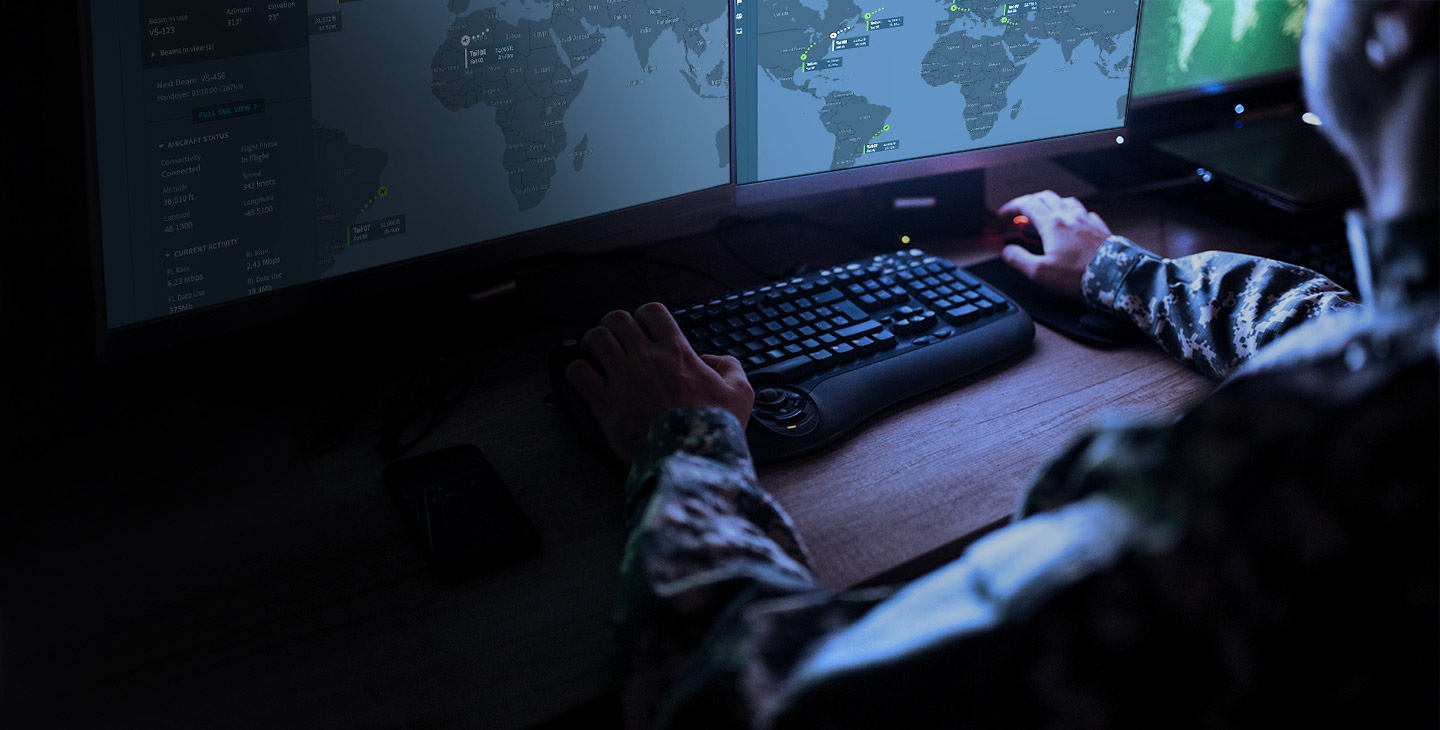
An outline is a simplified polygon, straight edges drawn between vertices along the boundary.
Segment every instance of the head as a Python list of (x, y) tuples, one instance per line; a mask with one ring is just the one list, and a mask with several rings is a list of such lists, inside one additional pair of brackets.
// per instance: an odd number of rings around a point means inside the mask
[(1437, 98), (1440, 94), (1440, 65), (1437, 61), (1437, 29), (1440, 25), (1440, 3), (1435, 0), (1310, 0), (1302, 48), (1302, 66), (1308, 103), (1323, 121), (1325, 135), (1350, 162), (1360, 180), (1372, 219), (1391, 220), (1434, 211), (1440, 204), (1436, 170), (1440, 165), (1440, 122), (1437, 118)]

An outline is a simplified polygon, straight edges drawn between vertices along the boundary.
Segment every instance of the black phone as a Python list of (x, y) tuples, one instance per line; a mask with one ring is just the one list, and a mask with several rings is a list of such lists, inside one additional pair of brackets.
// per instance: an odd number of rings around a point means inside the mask
[(449, 572), (484, 567), (524, 556), (539, 546), (538, 534), (478, 448), (466, 444), (407, 458), (390, 464), (383, 471), (384, 480), (408, 516), (427, 557), (438, 570)]

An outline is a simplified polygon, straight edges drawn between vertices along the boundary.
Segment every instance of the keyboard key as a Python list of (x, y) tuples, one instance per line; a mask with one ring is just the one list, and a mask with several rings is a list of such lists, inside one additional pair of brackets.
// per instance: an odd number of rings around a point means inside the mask
[(844, 339), (851, 339), (881, 329), (882, 325), (878, 322), (874, 320), (867, 320), (862, 322), (837, 330), (835, 334)]
[(781, 382), (791, 382), (813, 371), (815, 364), (813, 359), (803, 354), (776, 362), (749, 374), (752, 378), (777, 380)]
[(880, 349), (884, 349), (894, 347), (897, 343), (897, 338), (891, 332), (881, 331), (870, 336), (877, 344)]
[(975, 306), (971, 304), (966, 304), (946, 311), (943, 315), (947, 321), (956, 325), (963, 324), (978, 318), (982, 312)]
[(845, 362), (858, 356), (859, 352), (851, 345), (844, 343), (840, 343), (830, 348), (831, 353), (835, 356), (837, 362)]

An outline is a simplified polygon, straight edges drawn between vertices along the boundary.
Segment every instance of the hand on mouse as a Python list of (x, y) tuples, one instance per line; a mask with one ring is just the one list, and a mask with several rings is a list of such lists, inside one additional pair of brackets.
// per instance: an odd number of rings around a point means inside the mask
[(739, 362), (731, 356), (696, 355), (668, 310), (660, 303), (648, 303), (631, 314), (622, 310), (612, 311), (582, 337), (580, 347), (600, 364), (603, 375), (584, 359), (574, 360), (565, 370), (566, 379), (587, 402), (609, 444), (622, 463), (629, 464), (656, 420), (669, 410), (686, 407), (712, 406), (722, 408), (736, 416), (743, 428), (753, 405), (754, 393)]
[(1104, 241), (1112, 235), (1104, 221), (1074, 198), (1062, 198), (1053, 191), (1047, 190), (1017, 198), (1007, 203), (998, 211), (1001, 216), (1025, 215), (1032, 221), (1042, 239), (1044, 252), (1038, 255), (1012, 244), (1002, 250), (1002, 259), (1038, 284), (1055, 293), (1076, 300), (1082, 299), (1081, 279), (1086, 268)]

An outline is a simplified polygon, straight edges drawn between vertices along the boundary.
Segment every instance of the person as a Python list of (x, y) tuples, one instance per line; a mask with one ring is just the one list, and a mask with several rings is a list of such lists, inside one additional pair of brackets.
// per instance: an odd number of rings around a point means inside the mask
[(623, 700), (631, 727), (1165, 727), (1364, 722), (1436, 726), (1437, 636), (1437, 450), (1439, 268), (1437, 264), (1437, 3), (1430, 0), (1311, 0), (1302, 48), (1306, 95), (1328, 134), (1358, 173), (1366, 203), (1350, 224), (1364, 304), (1312, 272), (1264, 259), (1215, 252), (1167, 261), (1118, 236), (1079, 202), (1046, 192), (1013, 200), (1003, 211), (1028, 214), (1043, 235), (1044, 254), (1009, 248), (1003, 256), (1036, 282), (1132, 321), (1168, 352), (1224, 383), (1211, 396), (1173, 423), (1101, 425), (1068, 446), (1033, 480), (1011, 524), (974, 543), (959, 559), (903, 587), (830, 592), (819, 587), (800, 536), (783, 510), (758, 486), (742, 433), (754, 396), (737, 361), (693, 353), (662, 305), (609, 314), (582, 341), (603, 372), (578, 359), (565, 374), (590, 405), (617, 455), (632, 464), (626, 484), (629, 536), (615, 612), (628, 671)]

